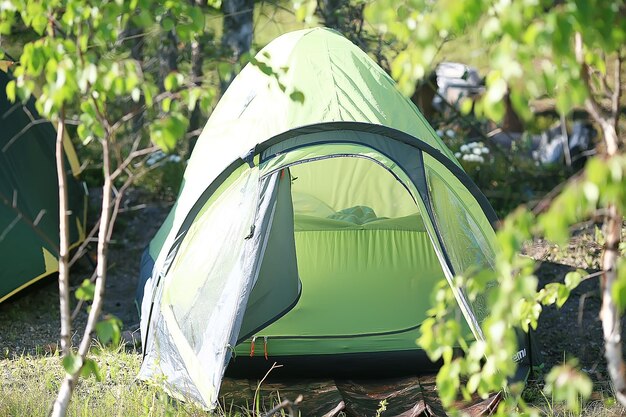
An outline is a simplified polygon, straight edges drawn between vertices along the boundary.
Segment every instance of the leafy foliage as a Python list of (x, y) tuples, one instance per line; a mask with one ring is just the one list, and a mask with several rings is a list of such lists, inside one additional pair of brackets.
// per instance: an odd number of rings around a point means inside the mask
[(468, 29), (479, 30), (482, 40), (488, 47), (487, 59), (490, 70), (486, 77), (487, 93), (476, 103), (475, 111), (497, 121), (504, 116), (504, 95), (510, 88), (512, 105), (524, 119), (530, 119), (532, 115), (528, 102), (541, 97), (555, 97), (558, 110), (564, 114), (583, 102), (589, 93), (583, 81), (574, 46), (574, 34), (580, 32), (584, 45), (584, 61), (598, 70), (598, 77), (606, 73), (604, 56), (619, 51), (626, 39), (626, 28), (621, 16), (625, 4), (621, 1), (567, 1), (556, 3), (546, 1), (492, 2), (480, 0), (459, 2), (451, 0), (434, 2), (419, 0), (410, 0), (399, 3), (389, 0), (378, 0), (368, 5), (365, 11), (365, 18), (388, 37), (407, 46), (392, 62), (392, 74), (406, 94), (410, 95), (417, 79), (422, 78), (436, 61), (439, 48), (446, 41), (462, 35)]
[[(564, 284), (551, 283), (538, 292), (533, 260), (520, 254), (523, 244), (534, 236), (544, 236), (554, 241), (566, 241), (570, 235), (569, 226), (585, 219), (610, 204), (618, 204), (622, 210), (626, 209), (626, 158), (622, 155), (608, 159), (597, 157), (589, 160), (585, 178), (570, 183), (545, 213), (536, 216), (522, 208), (505, 220), (497, 234), (499, 249), (495, 271), (485, 271), (466, 279), (473, 284), (465, 286), (469, 300), (484, 292), (489, 292), (488, 302), (490, 314), (481, 325), (485, 337), (468, 345), (453, 317), (454, 295), (446, 284), (437, 290), (429, 319), (422, 324), (422, 335), (418, 342), (429, 354), (432, 360), (443, 359), (444, 364), (438, 375), (438, 384), (441, 397), (445, 404), (452, 405), (459, 390), (466, 396), (475, 392), (483, 395), (507, 387), (507, 378), (514, 374), (516, 367), (513, 358), (517, 350), (516, 329), (536, 329), (542, 306), (556, 303), (559, 308), (566, 301), (570, 293), (588, 274), (581, 270), (567, 274)], [(551, 371), (546, 379), (548, 392), (553, 393), (556, 399), (564, 399), (571, 407), (579, 407), (577, 400), (590, 396), (590, 382), (587, 376), (575, 370), (575, 364), (568, 364)], [(624, 306), (624, 273), (620, 268), (620, 280), (613, 293), (619, 306)], [(451, 346), (461, 346), (466, 353), (463, 357), (453, 357)], [(501, 415), (510, 415), (512, 402), (500, 409)], [(466, 377), (468, 382), (462, 387), (459, 377)], [(515, 387), (508, 387), (513, 394), (520, 395)], [(499, 285), (488, 287), (489, 281), (497, 281)], [(570, 378), (576, 383), (564, 384), (564, 379)], [(456, 278), (460, 288), (465, 278)], [(525, 412), (531, 411), (520, 407)]]
[[(103, 343), (120, 343), (121, 322), (117, 318), (107, 317), (98, 323), (106, 277), (107, 245), (123, 193), (136, 177), (152, 168), (147, 163), (150, 155), (159, 149), (165, 152), (173, 152), (187, 131), (189, 115), (200, 105), (207, 111), (215, 89), (202, 87), (191, 73), (186, 76), (176, 71), (179, 65), (151, 65), (149, 60), (144, 60), (141, 50), (148, 48), (160, 52), (159, 39), (174, 38), (183, 55), (205, 30), (207, 9), (192, 2), (137, 0), (126, 1), (54, 0), (39, 2), (8, 0), (0, 3), (0, 34), (10, 34), (16, 27), (34, 32), (33, 40), (25, 44), (7, 89), (9, 98), (25, 100), (36, 92), (36, 107), (40, 114), (56, 123), (63, 132), (69, 119), (76, 127), (75, 132), (85, 148), (90, 148), (102, 173), (102, 204), (99, 223), (98, 263), (95, 286), (86, 280), (76, 292), (76, 298), (82, 301), (93, 300), (84, 336), (76, 354), (68, 349), (71, 324), (68, 309), (61, 308), (62, 331), (63, 363), (67, 373), (53, 409), (53, 415), (64, 415), (78, 376), (94, 375), (99, 379), (99, 371), (94, 361), (87, 358), (93, 330)], [(69, 305), (69, 292), (66, 276), (59, 276), (61, 307)], [(151, 127), (144, 130), (144, 123)]]
[[(595, 121), (601, 125), (608, 144), (612, 133), (609, 124), (617, 125), (620, 91), (619, 72), (626, 32), (626, 25), (622, 17), (626, 9), (623, 1), (590, 2), (571, 0), (556, 3), (540, 1), (436, 1), (409, 0), (400, 3), (381, 0), (368, 4), (364, 15), (388, 41), (404, 45), (391, 64), (392, 74), (406, 95), (412, 94), (416, 80), (422, 78), (437, 61), (439, 48), (447, 41), (463, 35), (469, 29), (478, 30), (486, 47), (485, 62), (489, 70), (486, 76), (486, 92), (471, 105), (462, 102), (462, 108), (473, 108), (476, 115), (499, 121), (505, 114), (504, 95), (509, 94), (514, 109), (527, 121), (533, 117), (530, 103), (539, 98), (553, 98), (558, 112), (564, 115), (583, 105), (590, 110)], [(538, 215), (523, 207), (513, 212), (502, 224), (497, 234), (499, 249), (495, 270), (474, 274), (458, 270), (455, 285), (465, 289), (470, 300), (487, 291), (490, 314), (481, 324), (482, 332), (477, 341), (468, 344), (454, 323), (454, 313), (447, 305), (454, 305), (453, 291), (446, 287), (439, 288), (429, 318), (422, 327), (421, 346), (428, 351), (432, 359), (442, 359), (444, 364), (439, 373), (437, 382), (443, 403), (450, 407), (460, 391), (464, 397), (476, 392), (484, 397), (488, 392), (503, 389), (511, 393), (497, 411), (501, 415), (535, 414), (519, 397), (519, 387), (512, 386), (506, 381), (515, 373), (516, 334), (536, 327), (543, 305), (554, 304), (563, 305), (570, 293), (587, 274), (581, 270), (568, 275), (564, 284), (552, 284), (538, 292), (533, 260), (520, 255), (525, 242), (539, 235), (561, 245), (570, 239), (570, 226), (611, 210), (622, 214), (626, 208), (626, 164), (624, 154), (610, 157), (596, 157), (589, 161), (583, 174), (577, 179), (571, 180), (551, 203), (548, 210)], [(555, 369), (548, 374), (546, 391), (576, 410), (580, 400), (590, 396), (590, 380), (571, 363)], [(611, 291), (618, 305), (624, 307), (623, 258), (618, 265), (620, 277)], [(614, 122), (607, 122), (606, 110), (597, 110), (607, 101), (612, 101)], [(460, 346), (466, 355), (455, 358), (449, 346)], [(616, 70), (612, 80), (608, 73), (611, 65)], [(614, 81), (613, 91), (607, 86)]]

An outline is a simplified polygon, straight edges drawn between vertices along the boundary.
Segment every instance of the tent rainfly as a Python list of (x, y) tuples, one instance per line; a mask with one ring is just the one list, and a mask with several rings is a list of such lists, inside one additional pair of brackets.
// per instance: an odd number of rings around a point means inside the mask
[[(32, 98), (24, 103), (11, 103), (6, 96), (6, 87), (10, 79), (4, 64), (0, 67), (0, 152), (0, 302), (40, 279), (58, 271), (59, 219), (58, 187), (55, 154), (56, 131), (50, 122), (42, 120), (37, 112)], [(69, 138), (64, 141), (65, 165), (68, 169), (68, 206), (71, 211), (70, 220), (70, 241), (73, 247), (85, 239), (84, 231), (87, 199), (83, 186), (74, 176), (79, 170), (79, 163)]]
[[(320, 28), (290, 33), (275, 39), (256, 57), (279, 73), (280, 84), (252, 64), (244, 68), (223, 96), (209, 120), (191, 156), (177, 202), (143, 256), (139, 288), (143, 357), (139, 378), (156, 381), (177, 398), (192, 400), (208, 408), (214, 407), (226, 366), (233, 375), (251, 374), (276, 362), (286, 365), (278, 371), (303, 375), (340, 372), (365, 374), (430, 371), (434, 366), (414, 343), (429, 306), (429, 296), (436, 284), (476, 267), (494, 267), (494, 213), (490, 205), (414, 105), (398, 92), (392, 79), (362, 51), (335, 31)], [(482, 338), (480, 323), (486, 314), (484, 298), (469, 303), (462, 290), (455, 290), (460, 320), (467, 326), (469, 337)], [(525, 347), (521, 345), (520, 370), (529, 371)], [(293, 91), (303, 92), (304, 102), (289, 98)]]

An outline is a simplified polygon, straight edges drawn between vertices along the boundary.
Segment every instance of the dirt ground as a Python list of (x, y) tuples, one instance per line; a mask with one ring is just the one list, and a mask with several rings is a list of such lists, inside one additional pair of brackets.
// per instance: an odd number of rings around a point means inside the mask
[[(601, 326), (598, 315), (601, 302), (598, 279), (587, 279), (574, 291), (565, 305), (560, 310), (553, 307), (546, 308), (542, 315), (536, 335), (537, 344), (547, 369), (572, 357), (578, 358), (581, 368), (600, 386), (608, 386), (603, 350)], [(134, 300), (140, 259), (143, 250), (166, 216), (171, 204), (146, 200), (147, 196), (140, 192), (133, 192), (126, 200), (110, 246), (110, 265), (106, 289), (107, 293), (104, 314), (113, 314), (123, 321), (125, 330), (136, 331), (138, 326), (138, 318)], [(52, 278), (43, 281), (0, 305), (0, 355), (8, 358), (25, 354), (41, 355), (55, 352), (59, 329), (57, 282)], [(541, 285), (562, 280), (567, 272), (577, 267), (592, 269), (597, 264), (600, 247), (589, 234), (574, 240), (566, 252), (541, 241), (535, 242), (527, 248), (527, 253), (542, 262), (537, 271)], [(72, 282), (75, 287), (85, 278), (89, 276), (91, 267), (87, 259), (82, 259), (72, 271)], [(86, 316), (84, 311), (78, 314), (75, 324), (75, 341), (84, 325)]]

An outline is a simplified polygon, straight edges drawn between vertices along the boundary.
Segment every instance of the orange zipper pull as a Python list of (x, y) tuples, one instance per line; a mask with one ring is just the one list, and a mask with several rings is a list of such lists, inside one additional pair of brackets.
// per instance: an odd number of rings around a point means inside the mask
[(250, 351), (250, 355), (248, 356), (252, 357), (254, 356), (255, 348), (255, 344), (256, 336), (254, 336), (251, 341)]
[(268, 337), (266, 336), (264, 336), (264, 356), (267, 361), (268, 359), (268, 354), (267, 345)]

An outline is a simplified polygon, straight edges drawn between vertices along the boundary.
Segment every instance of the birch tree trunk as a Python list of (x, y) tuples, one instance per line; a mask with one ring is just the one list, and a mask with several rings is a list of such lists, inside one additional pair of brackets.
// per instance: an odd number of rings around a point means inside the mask
[[(602, 324), (608, 372), (614, 387), (616, 398), (622, 405), (626, 406), (626, 364), (623, 357), (622, 348), (620, 315), (612, 293), (615, 284), (618, 278), (617, 268), (619, 257), (619, 247), (621, 239), (623, 216), (617, 204), (609, 204), (605, 218), (605, 244), (602, 256), (602, 277), (601, 281), (602, 301), (600, 316)], [(585, 107), (594, 120), (601, 127), (607, 159), (614, 157), (618, 154), (619, 146), (618, 125), (621, 109), (620, 103), (622, 94), (621, 73), (623, 56), (619, 52), (616, 58), (613, 75), (613, 90), (610, 94), (611, 102), (610, 112), (605, 111), (594, 97), (590, 79), (590, 69), (584, 60), (583, 41), (581, 33), (576, 33), (575, 40), (575, 51), (577, 59), (581, 67), (581, 77), (589, 92), (589, 96), (585, 102)], [(603, 93), (609, 95), (608, 86)]]

